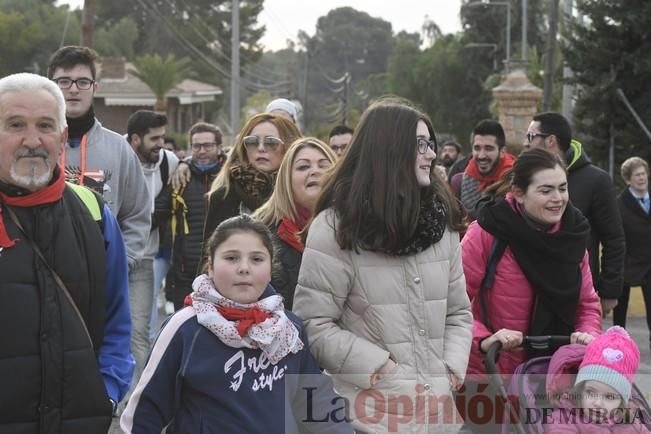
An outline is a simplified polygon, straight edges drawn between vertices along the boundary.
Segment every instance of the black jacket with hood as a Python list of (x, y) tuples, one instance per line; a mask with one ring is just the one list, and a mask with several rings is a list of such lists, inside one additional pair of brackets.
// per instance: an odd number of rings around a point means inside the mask
[[(617, 201), (615, 188), (607, 172), (593, 165), (590, 159), (578, 141), (573, 140), (566, 154), (566, 160), (568, 167), (569, 196), (572, 204), (580, 210), (589, 221), (591, 228), (589, 249), (590, 263), (594, 286), (601, 299), (616, 299), (621, 295), (623, 280), (623, 272), (625, 253), (625, 240), (621, 217)], [(598, 247), (602, 245), (601, 255)]]

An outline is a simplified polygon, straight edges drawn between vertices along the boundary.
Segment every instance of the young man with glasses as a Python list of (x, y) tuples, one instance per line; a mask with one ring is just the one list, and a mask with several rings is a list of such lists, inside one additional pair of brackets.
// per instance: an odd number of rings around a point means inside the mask
[[(536, 147), (542, 147), (561, 156), (567, 164), (569, 196), (573, 205), (580, 210), (589, 221), (591, 228), (589, 251), (593, 284), (601, 299), (604, 315), (613, 309), (622, 290), (623, 278), (622, 273), (625, 255), (625, 241), (622, 223), (616, 200), (616, 192), (608, 173), (593, 165), (581, 143), (572, 139), (572, 131), (569, 121), (560, 113), (546, 112), (535, 115), (529, 126), (523, 145), (525, 149)], [(600, 243), (602, 247), (601, 254), (599, 248)]]
[(167, 184), (170, 176), (178, 166), (178, 160), (174, 153), (163, 149), (165, 137), (167, 120), (167, 116), (148, 110), (138, 110), (129, 117), (127, 124), (127, 140), (139, 158), (151, 198), (150, 203), (141, 205), (152, 214), (152, 223), (143, 256), (129, 275), (129, 296), (132, 324), (131, 347), (136, 363), (133, 385), (139, 380), (150, 350), (150, 327), (157, 327), (151, 320), (154, 315), (154, 301), (159, 288), (154, 288), (154, 260), (159, 248), (159, 225), (169, 224), (170, 209), (161, 210), (156, 199)]
[(93, 109), (93, 98), (98, 86), (95, 67), (98, 57), (94, 51), (86, 47), (76, 46), (65, 46), (56, 51), (50, 59), (47, 72), (48, 78), (55, 82), (63, 93), (66, 104), (66, 119), (68, 126), (68, 140), (61, 155), (60, 163), (65, 169), (65, 180), (91, 188), (100, 194), (118, 219), (127, 249), (129, 270), (133, 269), (142, 256), (151, 225), (151, 210), (142, 205), (151, 202), (141, 166), (135, 154), (123, 136), (102, 126), (95, 117)]
[(207, 213), (206, 202), (206, 194), (226, 159), (226, 155), (223, 153), (222, 132), (216, 125), (200, 122), (191, 127), (188, 134), (189, 146), (192, 150), (192, 156), (188, 163), (191, 175), (189, 182), (185, 186), (174, 189), (170, 186), (161, 193), (161, 197), (169, 199), (172, 212), (171, 228), (172, 234), (172, 269), (167, 278), (166, 287), (166, 298), (173, 302), (176, 310), (182, 308), (185, 296), (191, 292), (192, 282), (196, 275), (201, 257), (202, 249), (204, 222)]

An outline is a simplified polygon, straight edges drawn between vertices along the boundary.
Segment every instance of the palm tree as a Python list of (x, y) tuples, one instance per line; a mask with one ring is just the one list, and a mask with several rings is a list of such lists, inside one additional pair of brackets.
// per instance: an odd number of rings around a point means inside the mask
[(178, 84), (184, 79), (192, 74), (192, 70), (190, 66), (190, 59), (186, 57), (177, 60), (174, 55), (170, 53), (165, 60), (158, 54), (147, 54), (137, 58), (132, 62), (137, 70), (130, 70), (130, 73), (145, 83), (149, 87), (156, 97), (156, 102), (154, 106), (154, 110), (162, 113), (166, 113), (167, 105), (167, 94)]

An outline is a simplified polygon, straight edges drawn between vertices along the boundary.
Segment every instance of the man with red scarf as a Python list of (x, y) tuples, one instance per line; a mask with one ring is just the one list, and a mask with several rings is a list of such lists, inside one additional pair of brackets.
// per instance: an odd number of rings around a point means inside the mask
[(19, 431), (23, 433), (74, 434), (107, 433), (116, 405), (129, 388), (134, 364), (129, 348), (130, 322), (127, 286), (127, 256), (117, 221), (99, 196), (84, 187), (67, 184), (58, 162), (67, 138), (66, 107), (62, 92), (54, 82), (38, 75), (22, 73), (0, 79), (0, 343), (0, 432)]
[(473, 130), (472, 135), (472, 157), (464, 172), (454, 175), (451, 181), (452, 189), (460, 200), (470, 220), (476, 220), (476, 207), (486, 187), (500, 179), (503, 174), (513, 166), (514, 157), (507, 152), (505, 148), (506, 143), (504, 130), (499, 122), (487, 119), (479, 122)]

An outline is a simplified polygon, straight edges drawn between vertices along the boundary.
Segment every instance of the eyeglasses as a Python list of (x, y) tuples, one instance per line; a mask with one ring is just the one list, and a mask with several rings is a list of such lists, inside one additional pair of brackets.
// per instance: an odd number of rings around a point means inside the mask
[(191, 147), (193, 151), (199, 152), (202, 148), (209, 152), (215, 150), (218, 145), (218, 143), (214, 142), (207, 142), (205, 143), (193, 143), (192, 142)]
[(95, 82), (96, 81), (88, 78), (81, 78), (74, 80), (67, 77), (63, 77), (61, 78), (57, 78), (52, 80), (57, 84), (60, 89), (70, 89), (74, 83), (79, 90), (86, 90), (90, 89)]
[(537, 137), (541, 137), (545, 138), (551, 135), (552, 134), (550, 134), (527, 132), (526, 135), (526, 137), (528, 141), (528, 143), (530, 143)]
[(275, 150), (278, 146), (283, 144), (283, 141), (279, 138), (272, 136), (264, 136), (250, 135), (243, 138), (244, 145), (248, 148), (256, 148), (262, 143), (265, 148)]
[(435, 153), (437, 153), (437, 143), (435, 137), (430, 140), (424, 139), (426, 138), (418, 137), (417, 140), (418, 151), (421, 155), (426, 153), (428, 148), (432, 150)]

